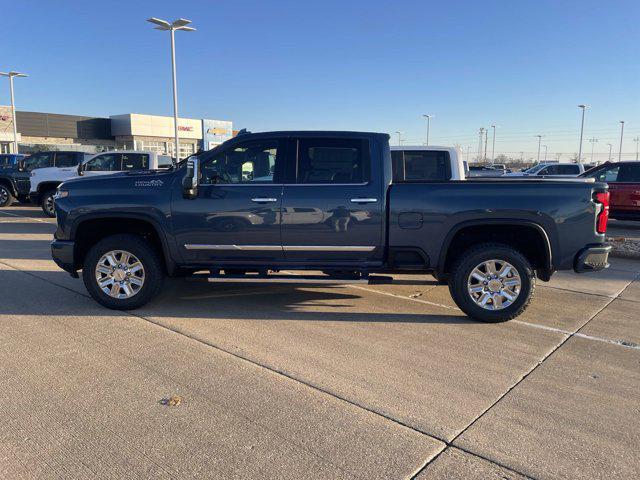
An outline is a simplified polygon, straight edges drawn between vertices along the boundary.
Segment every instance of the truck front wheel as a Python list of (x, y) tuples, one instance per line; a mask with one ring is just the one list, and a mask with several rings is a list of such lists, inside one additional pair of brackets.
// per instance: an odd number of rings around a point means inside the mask
[(118, 234), (103, 239), (90, 248), (85, 258), (82, 274), (84, 283), (91, 296), (99, 303), (108, 308), (118, 310), (128, 310), (140, 307), (148, 302), (160, 291), (165, 276), (158, 255), (152, 246), (143, 239), (135, 235), (125, 234)]
[(14, 199), (12, 194), (10, 190), (4, 185), (0, 184), (0, 207), (5, 207), (9, 206), (13, 203)]
[(475, 246), (462, 254), (452, 267), (449, 287), (452, 297), (460, 309), (469, 316), (482, 322), (503, 322), (519, 316), (529, 305), (535, 289), (535, 273), (529, 261), (516, 249), (504, 244), (487, 243)]
[(49, 190), (42, 195), (41, 203), (41, 207), (44, 213), (48, 216), (52, 218), (56, 216), (55, 211), (54, 197), (56, 192), (55, 190)]

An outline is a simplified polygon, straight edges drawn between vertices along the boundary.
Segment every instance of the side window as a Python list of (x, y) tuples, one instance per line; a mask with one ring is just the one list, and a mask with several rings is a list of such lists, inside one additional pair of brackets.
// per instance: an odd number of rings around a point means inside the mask
[(542, 169), (538, 174), (539, 175), (555, 175), (559, 174), (559, 167), (556, 165), (551, 165)]
[(126, 153), (122, 155), (122, 170), (147, 170), (149, 167), (149, 154)]
[(640, 164), (624, 164), (620, 166), (619, 175), (617, 181), (620, 182), (636, 183), (640, 183)]
[[(451, 178), (449, 153), (444, 151), (398, 151), (402, 158), (397, 164), (399, 169), (394, 171), (394, 181), (401, 182), (416, 182), (445, 181)], [(396, 161), (393, 166), (396, 167)]]
[(580, 173), (579, 166), (577, 165), (572, 165), (568, 164), (570, 165), (559, 165), (558, 168), (558, 173), (561, 175), (576, 175)]
[(203, 156), (201, 164), (201, 184), (268, 184), (280, 182), (282, 158), (284, 151), (278, 140), (259, 140), (239, 144), (219, 152), (211, 156)]
[(72, 153), (67, 152), (63, 153), (56, 153), (55, 158), (55, 167), (72, 167), (78, 164), (77, 160), (79, 157)]
[(604, 182), (616, 182), (618, 179), (618, 177), (620, 166), (611, 166), (611, 167), (600, 169), (596, 171), (589, 174), (588, 177), (593, 178), (597, 181)]
[(297, 183), (308, 184), (334, 184), (338, 183), (355, 184), (369, 181), (370, 173), (370, 157), (368, 140), (336, 139), (300, 139), (299, 145), (298, 161), (296, 179)]
[(104, 154), (93, 158), (86, 163), (84, 169), (87, 171), (119, 171), (121, 168), (121, 154)]
[(44, 168), (52, 166), (52, 157), (50, 153), (37, 153), (28, 157), (25, 161), (25, 169), (28, 171), (38, 168)]

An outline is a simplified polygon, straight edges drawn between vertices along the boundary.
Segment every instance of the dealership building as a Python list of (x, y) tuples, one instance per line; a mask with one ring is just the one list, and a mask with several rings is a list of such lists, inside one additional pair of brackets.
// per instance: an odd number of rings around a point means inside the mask
[[(127, 149), (152, 151), (175, 156), (174, 121), (171, 117), (131, 113), (111, 116), (107, 118), (33, 112), (16, 111), (17, 137), (20, 153), (30, 153), (49, 149), (54, 150), (74, 150), (92, 153), (116, 149)], [(179, 158), (183, 158), (201, 149), (208, 150), (225, 141), (233, 136), (233, 126), (231, 121), (200, 119), (178, 118), (178, 131), (180, 142)], [(0, 153), (12, 152), (13, 147), (13, 127), (10, 107), (0, 106)]]

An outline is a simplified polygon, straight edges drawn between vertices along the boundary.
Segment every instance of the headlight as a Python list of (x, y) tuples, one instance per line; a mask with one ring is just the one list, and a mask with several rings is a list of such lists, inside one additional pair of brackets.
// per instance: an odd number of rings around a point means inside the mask
[(31, 171), (30, 173), (30, 177), (34, 177), (35, 175), (35, 171)]
[(69, 196), (69, 191), (65, 190), (57, 190), (57, 191), (54, 197), (55, 200)]

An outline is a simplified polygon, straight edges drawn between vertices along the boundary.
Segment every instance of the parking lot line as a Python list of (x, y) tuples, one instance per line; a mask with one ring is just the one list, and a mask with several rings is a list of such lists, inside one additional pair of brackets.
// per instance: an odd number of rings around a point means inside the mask
[(1, 214), (9, 216), (21, 218), (25, 218), (37, 222), (55, 225), (54, 223), (50, 222), (48, 222), (45, 220), (40, 219), (28, 216), (16, 214), (15, 213), (0, 211), (0, 215)]

